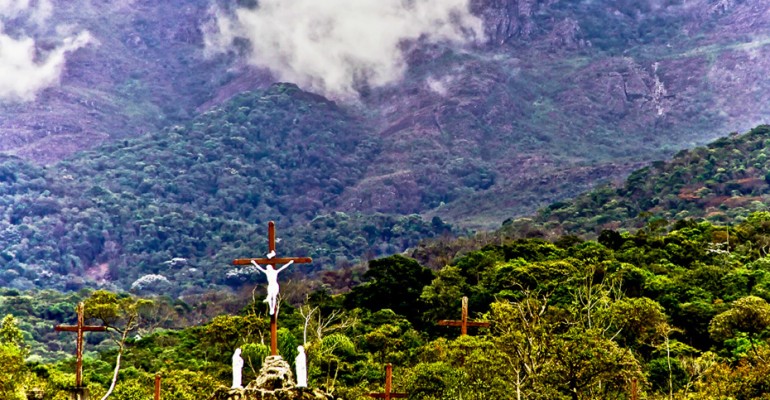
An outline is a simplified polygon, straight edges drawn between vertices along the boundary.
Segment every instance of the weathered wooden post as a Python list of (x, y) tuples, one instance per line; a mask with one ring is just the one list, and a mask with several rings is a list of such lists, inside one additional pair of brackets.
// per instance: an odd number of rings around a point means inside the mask
[(409, 396), (405, 393), (392, 393), (392, 364), (388, 363), (386, 366), (386, 370), (385, 393), (371, 393), (367, 395), (374, 398), (382, 398), (388, 400), (395, 398), (406, 398)]
[(101, 331), (105, 331), (108, 329), (103, 326), (88, 326), (84, 324), (84, 303), (80, 302), (77, 307), (77, 313), (78, 317), (77, 321), (77, 325), (72, 326), (68, 325), (55, 325), (55, 331), (64, 332), (77, 332), (76, 353), (76, 385), (71, 394), (71, 400), (89, 400), (89, 393), (87, 388), (83, 387), (82, 378), (83, 337), (84, 332)]
[(445, 326), (455, 326), (453, 327), (461, 326), (461, 335), (467, 335), (467, 326), (478, 327), (488, 327), (491, 325), (487, 322), (468, 321), (468, 299), (465, 295), (462, 299), (462, 311), (461, 320), (442, 320), (438, 322), (438, 325)]

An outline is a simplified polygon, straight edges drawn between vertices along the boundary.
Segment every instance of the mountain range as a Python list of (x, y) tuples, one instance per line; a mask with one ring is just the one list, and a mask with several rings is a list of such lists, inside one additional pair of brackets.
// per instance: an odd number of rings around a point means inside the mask
[[(180, 272), (210, 282), (207, 270), (238, 254), (238, 247), (255, 247), (268, 218), (297, 229), (297, 238), (310, 226), (335, 230), (319, 247), (342, 240), (339, 248), (319, 251), (306, 242), (294, 245), (299, 252), (323, 256), (325, 270), (364, 256), (401, 251), (420, 237), (446, 234), (447, 222), (462, 228), (488, 229), (508, 218), (528, 214), (552, 202), (573, 197), (604, 181), (617, 182), (647, 163), (711, 141), (725, 132), (746, 130), (763, 121), (770, 112), (765, 75), (770, 59), (770, 5), (758, 0), (627, 1), (483, 0), (448, 2), (425, 17), (419, 4), (401, 3), (382, 18), (393, 26), (359, 29), (353, 37), (343, 29), (346, 13), (337, 9), (289, 13), (273, 2), (147, 1), (104, 2), (81, 0), (33, 2), (27, 9), (3, 9), (2, 43), (35, 44), (31, 65), (60, 71), (50, 85), (29, 92), (1, 79), (0, 123), (2, 232), (0, 244), (6, 283), (80, 287), (80, 279), (114, 281), (127, 288), (146, 272), (169, 279)], [(312, 27), (309, 41), (283, 43), (280, 28), (257, 31), (253, 22), (268, 14), (300, 33)], [(349, 47), (373, 37), (382, 38), (369, 46), (391, 58), (358, 59)], [(314, 70), (313, 56), (325, 59), (314, 42), (344, 61), (334, 70)], [(354, 7), (373, 27), (378, 18)], [(277, 49), (259, 38), (270, 38), (282, 45)], [(191, 265), (175, 265), (174, 259), (187, 259)], [(290, 77), (297, 83), (275, 84)]]

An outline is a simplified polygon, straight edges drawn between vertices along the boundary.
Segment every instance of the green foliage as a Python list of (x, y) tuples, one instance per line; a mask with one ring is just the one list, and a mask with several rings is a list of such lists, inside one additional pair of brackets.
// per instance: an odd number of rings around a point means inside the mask
[(735, 337), (739, 332), (747, 334), (750, 340), (765, 331), (770, 327), (770, 305), (763, 299), (753, 296), (748, 296), (735, 301), (729, 309), (715, 316), (712, 320), (709, 326), (709, 332), (715, 340), (725, 340)]
[[(261, 91), (242, 94), (188, 122), (132, 140), (111, 143), (46, 169), (0, 155), (0, 284), (24, 290), (38, 286), (73, 291), (106, 280), (134, 293), (179, 295), (186, 290), (224, 284), (238, 287), (256, 278), (237, 269), (222, 271), (232, 260), (266, 248), (264, 231), (267, 220), (277, 221), (282, 239), (280, 253), (313, 256), (315, 264), (302, 267), (305, 274), (354, 263), (363, 257), (374, 257), (401, 252), (421, 239), (447, 233), (449, 229), (441, 220), (427, 221), (416, 215), (380, 214), (373, 210), (348, 215), (338, 211), (342, 192), (353, 189), (364, 178), (366, 167), (381, 149), (379, 138), (367, 134), (350, 112), (321, 97), (307, 93), (290, 84), (280, 84)], [(404, 208), (403, 214), (415, 211)]]
[(293, 366), (294, 360), (298, 353), (298, 349), (297, 348), (300, 344), (299, 340), (287, 329), (282, 328), (277, 331), (278, 337), (278, 352), (284, 359), (288, 360)]
[(649, 381), (653, 389), (666, 393), (671, 387), (675, 391), (679, 391), (686, 384), (688, 376), (678, 359), (657, 358), (650, 361), (648, 365)]
[(406, 317), (413, 323), (419, 322), (422, 309), (418, 301), (425, 286), (431, 282), (434, 276), (430, 270), (419, 265), (415, 260), (398, 255), (370, 261), (368, 270), (364, 275), (365, 284), (355, 287), (345, 299), (345, 306), (350, 309), (360, 307), (375, 311), (383, 309), (389, 309)]
[(0, 341), (0, 365), (4, 366), (0, 370), (0, 397), (4, 399), (13, 400), (21, 400), (25, 398), (23, 394), (23, 378), (26, 372), (24, 364), (24, 355), (21, 348), (12, 343)]
[[(667, 220), (676, 219), (685, 224), (684, 218), (704, 218), (712, 222), (724, 222), (743, 218), (753, 211), (763, 211), (763, 205), (770, 202), (770, 184), (764, 179), (770, 170), (770, 164), (765, 162), (767, 158), (765, 142), (770, 134), (770, 127), (761, 125), (744, 134), (723, 138), (707, 146), (680, 152), (673, 160), (641, 169), (632, 173), (623, 186), (617, 188), (605, 186), (579, 196), (568, 203), (563, 203), (549, 207), (540, 211), (538, 223), (557, 223), (569, 229), (570, 233), (582, 233), (593, 235), (603, 231), (607, 231), (601, 241), (611, 247), (619, 245), (618, 237), (610, 238), (610, 230), (619, 228), (632, 229), (644, 228), (652, 235), (660, 234), (667, 225)], [(753, 224), (761, 223), (762, 217), (755, 216)], [(761, 245), (753, 250), (760, 251)], [(753, 231), (754, 236), (761, 233)]]
[(464, 375), (461, 371), (442, 361), (428, 363), (422, 363), (418, 364), (412, 369), (407, 386), (407, 391), (412, 398), (422, 400), (432, 400), (455, 399), (460, 398), (467, 389), (463, 390)]
[(24, 340), (22, 331), (20, 330), (14, 317), (12, 314), (7, 314), (0, 323), (0, 344), (5, 344), (21, 348), (24, 347)]
[(244, 360), (246, 365), (250, 368), (252, 373), (256, 375), (260, 369), (265, 358), (270, 355), (270, 347), (261, 343), (247, 343), (242, 346), (242, 357)]
[(209, 375), (185, 369), (164, 371), (161, 373), (162, 379), (162, 390), (163, 396), (177, 400), (197, 400), (203, 398), (208, 398), (220, 382)]
[[(434, 273), (408, 257), (393, 256), (371, 261), (362, 284), (341, 295), (324, 288), (306, 296), (306, 305), (283, 304), (280, 315), (279, 352), (291, 362), (307, 325), (309, 332), (306, 345), (310, 386), (323, 387), (346, 399), (382, 390), (384, 363), (395, 364), (394, 388), (421, 399), (498, 399), (517, 394), (529, 399), (626, 398), (631, 380), (636, 380), (647, 398), (761, 397), (767, 387), (765, 362), (770, 355), (770, 307), (766, 300), (770, 266), (759, 245), (768, 227), (769, 213), (749, 214), (742, 223), (726, 226), (703, 221), (671, 221), (665, 230), (649, 228), (615, 234), (605, 233), (601, 242), (561, 238), (556, 244), (540, 239), (499, 240), (456, 257)], [(210, 393), (213, 387), (229, 382), (232, 351), (241, 346), (247, 365), (244, 377), (253, 380), (267, 351), (269, 317), (261, 312), (261, 300), (228, 313), (214, 305), (219, 297), (205, 303), (221, 314), (201, 325), (144, 332), (142, 337), (125, 342), (124, 362), (115, 396), (146, 396), (155, 372), (162, 371), (175, 398), (190, 399)], [(63, 298), (44, 293), (36, 297), (11, 290), (0, 297), (1, 311), (14, 312), (16, 323), (3, 322), (0, 337), (16, 337), (30, 336), (28, 317), (62, 314), (72, 317), (76, 298)], [(85, 294), (88, 314), (125, 331), (125, 317), (133, 315), (149, 321), (165, 301), (156, 298), (151, 302), (128, 295), (99, 291)], [(71, 379), (72, 362), (26, 364), (21, 360), (20, 386), (43, 385), (54, 394), (65, 390)], [(86, 378), (95, 393), (105, 393), (117, 349), (101, 343), (86, 361)], [(489, 328), (469, 328), (470, 335), (458, 337), (458, 330), (432, 326), (438, 319), (459, 319), (461, 297), (470, 297), (470, 319), (490, 322)], [(18, 360), (16, 345), (2, 357)], [(190, 305), (175, 303), (179, 310), (194, 310)], [(38, 303), (37, 297), (43, 298), (52, 305)]]

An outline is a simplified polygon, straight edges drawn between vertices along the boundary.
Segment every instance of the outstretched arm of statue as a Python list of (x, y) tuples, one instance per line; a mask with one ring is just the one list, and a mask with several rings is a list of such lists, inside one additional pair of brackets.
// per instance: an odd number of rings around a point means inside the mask
[(264, 268), (263, 268), (253, 260), (251, 260), (251, 262), (256, 268), (262, 272), (262, 273), (267, 274), (267, 270)]
[(290, 261), (279, 269), (276, 271), (279, 273), (294, 263), (294, 260), (290, 260)]

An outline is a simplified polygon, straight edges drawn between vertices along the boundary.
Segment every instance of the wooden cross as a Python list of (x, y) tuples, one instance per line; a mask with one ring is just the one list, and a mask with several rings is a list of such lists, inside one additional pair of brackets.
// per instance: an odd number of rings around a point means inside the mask
[(488, 327), (491, 325), (487, 322), (468, 321), (468, 299), (465, 295), (462, 299), (462, 315), (460, 321), (454, 320), (442, 320), (438, 322), (438, 325), (445, 326), (461, 326), (461, 335), (467, 335), (467, 326), (478, 327)]
[(388, 363), (386, 366), (386, 372), (385, 393), (371, 393), (367, 395), (374, 398), (382, 398), (388, 400), (395, 398), (406, 398), (409, 396), (405, 393), (391, 393), (392, 385), (392, 364)]
[[(312, 262), (311, 257), (275, 257), (276, 244), (275, 227), (275, 223), (271, 220), (268, 224), (268, 258), (255, 258), (237, 259), (233, 261), (233, 265), (252, 265), (252, 262), (262, 265), (272, 265), (294, 263), (299, 264)], [(278, 355), (277, 346), (277, 312), (274, 311), (271, 316), (271, 355), (274, 356)]]
[(55, 331), (73, 332), (77, 332), (76, 363), (76, 388), (82, 388), (82, 365), (83, 343), (83, 336), (84, 332), (101, 331), (105, 331), (108, 329), (104, 326), (90, 326), (84, 325), (84, 303), (80, 302), (77, 307), (77, 325), (73, 326), (69, 325), (55, 325)]

